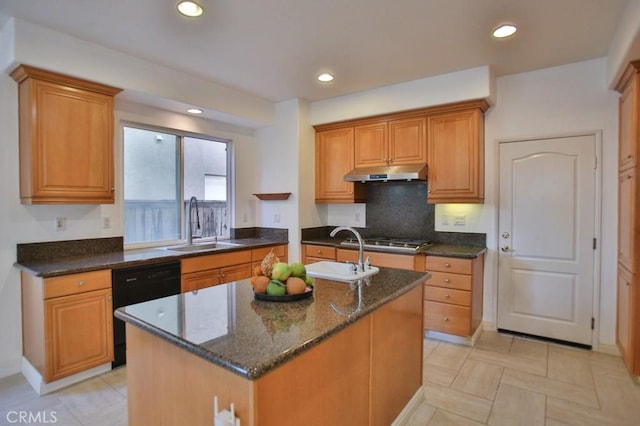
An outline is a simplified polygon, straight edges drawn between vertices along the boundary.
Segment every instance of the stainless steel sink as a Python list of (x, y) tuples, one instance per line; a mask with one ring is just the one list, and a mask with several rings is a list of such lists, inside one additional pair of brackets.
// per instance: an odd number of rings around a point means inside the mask
[(373, 275), (379, 272), (379, 268), (372, 266), (364, 271), (360, 272), (354, 272), (354, 264), (328, 261), (321, 261), (307, 265), (306, 266), (306, 272), (308, 276), (346, 282), (354, 281)]
[(184, 252), (192, 252), (216, 250), (224, 249), (243, 245), (242, 244), (226, 242), (216, 241), (218, 242), (207, 242), (188, 244), (184, 244), (172, 246), (161, 247), (161, 249), (166, 250)]

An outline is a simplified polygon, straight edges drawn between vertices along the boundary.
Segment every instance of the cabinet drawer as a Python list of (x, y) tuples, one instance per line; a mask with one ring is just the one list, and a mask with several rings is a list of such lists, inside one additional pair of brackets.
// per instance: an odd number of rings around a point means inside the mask
[(427, 255), (425, 259), (425, 270), (429, 272), (435, 271), (448, 272), (460, 274), (472, 274), (472, 259), (466, 259), (434, 256), (433, 256)]
[(471, 292), (439, 287), (434, 287), (429, 285), (425, 285), (424, 290), (424, 299), (427, 300), (444, 303), (449, 303), (457, 305), (471, 307)]
[(336, 248), (334, 247), (319, 245), (305, 245), (305, 256), (332, 260), (336, 260)]
[(272, 250), (283, 262), (287, 262), (286, 249), (287, 245), (280, 245), (278, 246), (273, 246), (269, 247), (257, 248), (251, 250), (251, 261), (260, 263), (268, 253)]
[(220, 269), (219, 273), (220, 283), (226, 283), (238, 280), (249, 278), (252, 276), (251, 264), (243, 264), (239, 265), (236, 265)]
[(471, 308), (429, 301), (424, 301), (424, 328), (430, 330), (452, 334), (462, 336), (471, 336)]
[(111, 289), (111, 270), (100, 270), (91, 272), (67, 275), (63, 276), (48, 278), (44, 280), (44, 299), (52, 298), (66, 295), (77, 294), (102, 289)]
[(431, 286), (443, 287), (453, 289), (471, 291), (472, 289), (472, 275), (465, 275), (442, 272), (431, 272), (431, 277), (426, 283)]
[(206, 270), (251, 262), (251, 250), (243, 250), (217, 254), (206, 255), (184, 259), (181, 262), (181, 273), (187, 273)]

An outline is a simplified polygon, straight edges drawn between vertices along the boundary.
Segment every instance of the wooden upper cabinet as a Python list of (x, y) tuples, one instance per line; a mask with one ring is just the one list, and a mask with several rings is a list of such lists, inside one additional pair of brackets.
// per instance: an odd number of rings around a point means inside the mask
[(421, 117), (414, 118), (393, 120), (377, 123), (355, 126), (355, 167), (395, 165), (426, 163), (426, 117)]
[(114, 96), (122, 90), (27, 66), (21, 65), (10, 74), (19, 85), (20, 195), (22, 204), (105, 204), (114, 202), (113, 152)]
[(354, 165), (354, 127), (349, 127), (331, 130), (321, 131), (316, 132), (315, 163), (316, 167), (315, 174), (315, 203), (347, 203), (361, 201), (363, 197), (362, 185), (344, 181), (344, 175), (353, 169)]
[(386, 122), (355, 126), (354, 131), (355, 167), (379, 166), (387, 164), (389, 157), (388, 134), (388, 127)]
[(638, 115), (640, 104), (640, 61), (634, 61), (629, 64), (616, 87), (621, 94), (619, 101), (619, 167), (621, 171), (630, 167), (635, 167), (638, 163), (638, 157), (640, 150), (640, 130), (638, 127)]
[(426, 163), (427, 159), (426, 126), (426, 117), (419, 117), (417, 118), (402, 119), (389, 121), (389, 139), (390, 165), (396, 165)]
[(427, 157), (428, 171), (428, 204), (463, 202), (467, 203), (484, 203), (484, 124), (483, 111), (480, 107), (465, 110), (435, 114), (428, 117)]

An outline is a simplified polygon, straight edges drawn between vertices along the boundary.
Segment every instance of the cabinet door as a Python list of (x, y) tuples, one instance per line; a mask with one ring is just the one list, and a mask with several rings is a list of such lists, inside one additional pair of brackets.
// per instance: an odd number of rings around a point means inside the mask
[(106, 289), (45, 300), (45, 332), (46, 364), (45, 381), (50, 382), (99, 365), (113, 361), (113, 334), (111, 289)]
[(196, 290), (220, 284), (220, 269), (214, 269), (191, 273), (183, 274), (181, 278), (181, 291), (182, 293)]
[(246, 263), (248, 264), (237, 265), (226, 267), (220, 269), (220, 283), (226, 283), (238, 280), (249, 278), (253, 275), (252, 274), (251, 263)]
[(638, 74), (634, 73), (633, 77), (629, 79), (628, 84), (624, 88), (619, 99), (619, 166), (621, 170), (637, 165), (638, 139), (640, 136), (638, 126), (638, 121), (637, 112), (640, 108), (638, 104), (639, 78)]
[(636, 168), (631, 168), (620, 173), (619, 178), (619, 207), (618, 214), (619, 218), (618, 225), (618, 261), (631, 272), (638, 273), (638, 267), (636, 257), (636, 248), (635, 246), (640, 239), (640, 232), (638, 228), (637, 217), (639, 213), (637, 209), (637, 197)]
[(389, 161), (389, 155), (387, 135), (387, 122), (378, 123), (358, 126), (354, 128), (355, 167), (361, 167), (387, 165)]
[(483, 117), (481, 109), (474, 109), (457, 112), (439, 114), (428, 117), (427, 159), (428, 169), (428, 203), (432, 204), (437, 203), (462, 202), (471, 203), (484, 201), (484, 140)]
[(633, 320), (633, 315), (634, 311), (632, 274), (628, 272), (625, 268), (619, 265), (618, 267), (617, 290), (617, 317), (616, 338), (617, 344), (623, 359), (629, 370), (633, 372), (636, 367), (634, 361), (634, 350), (633, 337), (635, 324)]
[(389, 138), (390, 164), (395, 165), (425, 163), (427, 162), (426, 123), (426, 118), (414, 118), (410, 119), (405, 119), (389, 121)]
[(315, 187), (316, 203), (335, 202), (348, 203), (363, 199), (362, 185), (344, 181), (344, 175), (350, 171), (354, 166), (354, 129), (350, 127), (341, 129), (322, 131), (316, 134), (316, 156)]
[(22, 121), (31, 119), (28, 131), (21, 122), (21, 196), (23, 203), (113, 203), (113, 97), (107, 95), (37, 80), (26, 83), (32, 85), (24, 97), (25, 88), (21, 87), (20, 106)]

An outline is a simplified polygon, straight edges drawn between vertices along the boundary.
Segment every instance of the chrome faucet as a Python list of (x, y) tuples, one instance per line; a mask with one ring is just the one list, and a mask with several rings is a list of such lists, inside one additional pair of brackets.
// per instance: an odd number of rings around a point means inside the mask
[(339, 232), (344, 230), (349, 231), (353, 233), (357, 239), (358, 243), (358, 255), (357, 272), (364, 272), (363, 251), (363, 241), (361, 236), (357, 230), (351, 227), (341, 226), (335, 228), (331, 231), (330, 236), (333, 237)]
[(191, 220), (192, 214), (192, 207), (195, 202), (196, 214), (196, 219), (197, 223), (196, 224), (197, 228), (195, 229), (200, 229), (199, 215), (198, 211), (197, 198), (194, 196), (192, 196), (189, 201), (188, 205), (187, 214), (187, 244), (191, 245), (193, 241), (192, 224)]

